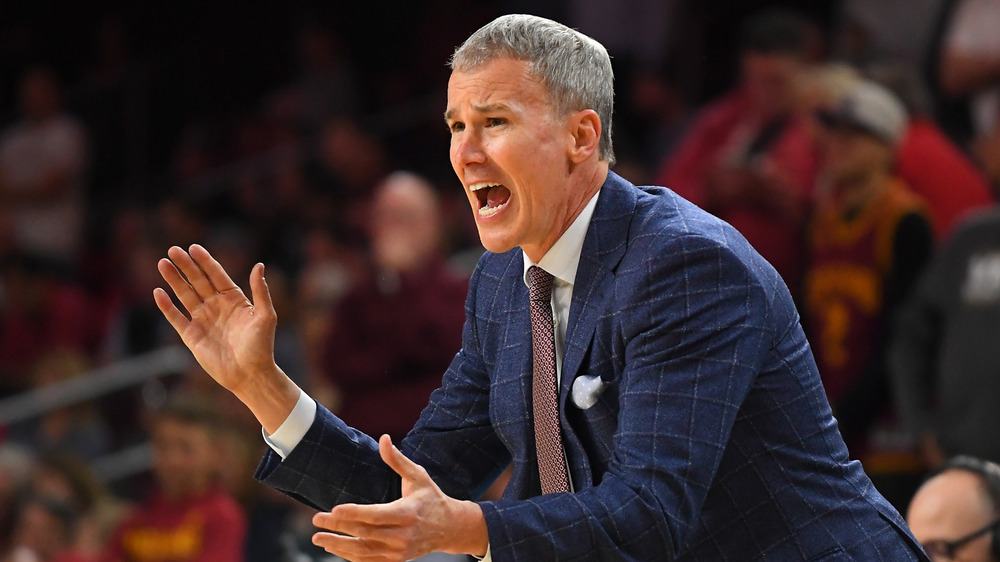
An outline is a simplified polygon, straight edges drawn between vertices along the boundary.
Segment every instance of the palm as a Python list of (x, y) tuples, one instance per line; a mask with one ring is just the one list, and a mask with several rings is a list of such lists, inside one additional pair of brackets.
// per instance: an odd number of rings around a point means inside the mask
[(211, 297), (192, 313), (192, 320), (180, 335), (200, 363), (212, 374), (221, 378), (231, 373), (238, 373), (261, 368), (274, 359), (270, 348), (274, 333), (274, 325), (257, 312), (241, 291), (237, 289)]
[(224, 387), (233, 390), (239, 385), (246, 373), (262, 370), (273, 364), (273, 345), (276, 320), (259, 264), (251, 274), (251, 285), (258, 303), (254, 306), (220, 266), (203, 248), (193, 247), (190, 255), (178, 248), (171, 248), (169, 254), (172, 260), (160, 260), (159, 270), (189, 315), (190, 319), (179, 311), (164, 291), (158, 290), (154, 295), (158, 306), (206, 371)]

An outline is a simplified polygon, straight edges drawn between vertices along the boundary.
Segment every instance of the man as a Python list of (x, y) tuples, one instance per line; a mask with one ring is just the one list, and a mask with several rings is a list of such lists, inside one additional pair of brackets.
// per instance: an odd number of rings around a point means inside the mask
[(14, 247), (69, 265), (75, 265), (83, 234), (85, 173), (88, 165), (85, 133), (80, 124), (63, 110), (58, 83), (54, 74), (46, 68), (36, 67), (25, 73), (18, 85), (19, 102), (23, 117), (0, 133), (0, 218), (5, 229), (9, 228)]
[[(599, 43), (560, 24), (529, 15), (501, 16), (472, 35), (454, 54), (445, 118), (451, 133), (451, 162), (468, 195), (486, 252), (470, 281), (463, 344), (417, 424), (397, 449), (385, 435), (378, 442), (352, 429), (302, 394), (273, 362), (270, 351), (275, 321), (260, 263), (251, 271), (253, 306), (203, 247), (171, 248), (157, 266), (192, 318), (186, 317), (160, 288), (155, 301), (209, 373), (249, 405), (278, 452), (268, 452), (256, 476), (324, 511), (313, 519), (323, 530), (313, 540), (334, 553), (354, 560), (405, 559), (433, 550), (491, 556), (496, 560), (654, 560), (925, 559), (902, 519), (873, 488), (859, 465), (848, 460), (788, 293), (777, 274), (735, 230), (662, 188), (637, 188), (608, 170), (614, 159), (610, 131), (613, 93), (610, 59)], [(514, 466), (503, 500), (472, 502), (508, 462)]]
[(804, 119), (796, 113), (796, 78), (803, 68), (808, 48), (808, 24), (799, 16), (786, 12), (769, 10), (747, 20), (740, 28), (740, 82), (731, 92), (701, 110), (690, 128), (658, 174), (657, 181), (734, 226), (779, 273), (797, 298), (802, 270), (802, 235), (811, 202), (816, 170), (816, 158)]
[(1000, 562), (1000, 537), (996, 536), (1000, 528), (1000, 466), (974, 457), (960, 456), (951, 459), (923, 484), (914, 496), (907, 513), (907, 521), (913, 532), (934, 560), (950, 560), (958, 562)]
[(460, 342), (464, 315), (464, 299), (468, 286), (468, 278), (448, 268), (443, 258), (442, 217), (433, 187), (424, 179), (412, 173), (396, 172), (384, 180), (373, 195), (369, 233), (372, 269), (338, 304), (331, 313), (331, 327), (322, 344), (322, 379), (319, 383), (333, 386), (332, 393), (340, 396), (339, 409), (332, 408), (345, 422), (369, 435), (387, 434), (395, 441), (401, 439), (414, 425), (433, 390), (440, 386), (441, 374), (449, 365)]
[(1000, 462), (1000, 382), (997, 376), (1000, 359), (996, 344), (1000, 329), (996, 320), (1000, 311), (1000, 210), (994, 209), (966, 219), (938, 251), (901, 311), (888, 353), (895, 400), (903, 422), (919, 441), (927, 464), (934, 468), (953, 455), (970, 455), (994, 462)]
[(805, 279), (804, 315), (807, 319), (806, 327), (829, 401), (837, 414), (841, 430), (856, 457), (861, 451), (866, 433), (889, 403), (883, 355), (890, 317), (913, 283), (931, 253), (932, 231), (923, 202), (895, 175), (896, 147), (906, 128), (907, 116), (902, 104), (889, 91), (870, 81), (855, 82), (836, 106), (818, 112), (825, 129), (822, 139), (821, 191), (810, 227), (808, 263)]
[(153, 473), (157, 489), (116, 526), (101, 559), (110, 562), (155, 562), (164, 560), (198, 562), (243, 560), (247, 522), (244, 510), (221, 484), (222, 455), (218, 444), (224, 421), (217, 411), (218, 406), (206, 398), (196, 395), (175, 395), (153, 414), (150, 426), (150, 434), (153, 451)]

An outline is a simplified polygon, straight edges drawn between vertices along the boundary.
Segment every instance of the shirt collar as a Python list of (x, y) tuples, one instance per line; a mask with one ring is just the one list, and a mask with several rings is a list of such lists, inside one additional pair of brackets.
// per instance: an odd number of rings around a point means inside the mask
[(574, 283), (582, 251), (583, 244), (600, 194), (598, 190), (569, 227), (546, 253), (537, 264), (522, 250), (524, 266), (523, 279), (527, 286), (527, 271), (532, 265), (537, 265), (554, 276), (556, 280), (570, 285)]

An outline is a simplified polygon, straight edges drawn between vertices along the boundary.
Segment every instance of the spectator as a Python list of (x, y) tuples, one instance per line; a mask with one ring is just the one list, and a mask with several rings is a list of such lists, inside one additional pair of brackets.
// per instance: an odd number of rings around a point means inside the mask
[[(906, 107), (909, 115), (905, 132), (897, 145), (895, 173), (910, 189), (925, 201), (934, 228), (935, 240), (945, 239), (957, 222), (976, 209), (992, 205), (993, 197), (988, 181), (971, 160), (945, 134), (930, 116), (929, 95), (919, 79), (908, 67), (888, 63), (870, 66), (869, 73), (871, 78), (892, 91)], [(806, 112), (836, 106), (857, 82), (863, 79), (861, 74), (853, 67), (844, 64), (834, 63), (820, 66), (803, 74), (800, 81), (800, 104)]]
[(920, 441), (927, 464), (933, 468), (949, 457), (962, 454), (1000, 462), (1000, 381), (996, 375), (1000, 366), (1000, 352), (996, 347), (1000, 330), (996, 320), (1000, 311), (1000, 211), (994, 209), (967, 220), (939, 250), (901, 313), (889, 355), (897, 408), (907, 426)]
[(328, 29), (313, 24), (302, 27), (296, 38), (296, 51), (299, 76), (284, 89), (275, 94), (269, 104), (271, 112), (305, 132), (313, 132), (330, 119), (347, 114), (355, 113), (359, 107), (357, 82), (351, 65), (352, 61), (346, 56), (340, 37)]
[(16, 518), (18, 495), (29, 485), (35, 466), (35, 459), (30, 451), (18, 445), (4, 442), (0, 444), (0, 553), (7, 552), (10, 547), (13, 530)]
[(946, 32), (939, 63), (940, 84), (945, 94), (958, 98), (967, 98), (970, 102), (970, 115), (974, 137), (985, 138), (995, 133), (1000, 123), (1000, 39), (996, 32), (1000, 27), (1000, 4), (992, 0), (957, 0)]
[(923, 484), (912, 499), (907, 515), (907, 524), (933, 560), (950, 560), (966, 562), (1000, 562), (1000, 538), (997, 533), (1000, 526), (1000, 466), (974, 457), (960, 456), (952, 459)]
[(893, 174), (895, 148), (906, 127), (906, 113), (899, 101), (887, 90), (870, 82), (857, 82), (836, 108), (819, 113), (826, 130), (822, 144), (821, 192), (810, 228), (810, 250), (805, 284), (804, 313), (809, 336), (823, 382), (846, 442), (853, 455), (863, 457), (871, 428), (885, 415), (889, 402), (883, 355), (886, 333), (896, 305), (906, 294), (930, 253), (932, 242), (930, 224), (921, 201)]
[(214, 404), (194, 397), (176, 396), (153, 415), (151, 429), (154, 454), (154, 472), (158, 490), (122, 522), (112, 537), (105, 558), (108, 562), (183, 561), (242, 561), (246, 522), (242, 508), (221, 487), (218, 482), (220, 456), (216, 447), (216, 439), (221, 423)]
[(56, 78), (48, 69), (36, 68), (26, 73), (19, 83), (19, 91), (22, 119), (8, 128), (0, 138), (0, 214), (8, 224), (14, 247), (76, 265), (82, 234), (84, 215), (84, 176), (87, 166), (84, 132), (78, 123), (62, 111)]
[(3, 557), (3, 562), (58, 562), (69, 559), (66, 552), (71, 548), (79, 519), (79, 514), (72, 506), (61, 500), (50, 497), (35, 495), (30, 495), (20, 504), (12, 541), (12, 547)]
[[(109, 452), (111, 443), (110, 430), (95, 410), (93, 403), (83, 402), (54, 409), (41, 414), (38, 418), (26, 421), (11, 428), (11, 438), (43, 455), (54, 453), (70, 454), (86, 460), (92, 460)], [(31, 377), (32, 387), (37, 389), (49, 387), (80, 376), (86, 376), (91, 366), (89, 360), (78, 352), (56, 349), (46, 353), (38, 359), (32, 370)]]
[(125, 504), (110, 495), (97, 480), (96, 476), (83, 461), (76, 457), (57, 453), (40, 458), (30, 484), (31, 494), (61, 504), (77, 515), (69, 546), (60, 552), (54, 559), (59, 562), (103, 562), (100, 557), (111, 532), (124, 513)]
[(993, 205), (994, 197), (987, 179), (966, 154), (951, 140), (931, 117), (930, 96), (922, 79), (909, 67), (891, 64), (880, 64), (868, 68), (871, 78), (892, 90), (906, 106), (910, 116), (906, 131), (898, 146), (896, 174), (926, 202), (933, 222), (936, 240), (943, 240), (950, 234), (955, 225), (972, 211)]
[(936, 21), (940, 16), (945, 0), (842, 0), (836, 9), (838, 13), (837, 29), (834, 39), (834, 49), (836, 56), (866, 70), (869, 64), (878, 64), (890, 60), (914, 67), (921, 67), (930, 53)]
[(461, 338), (468, 279), (450, 271), (443, 261), (441, 216), (433, 189), (424, 179), (409, 173), (398, 172), (391, 175), (378, 187), (372, 204), (370, 226), (371, 271), (367, 279), (359, 282), (334, 311), (331, 330), (325, 346), (325, 374), (342, 396), (341, 414), (344, 420), (371, 435), (387, 433), (395, 439), (403, 437), (415, 423), (433, 390), (440, 386), (440, 377), (450, 363)]
[(91, 316), (91, 303), (82, 288), (67, 280), (62, 268), (51, 260), (35, 255), (18, 253), (7, 256), (0, 264), (0, 282), (4, 290), (0, 302), (0, 395), (26, 390), (31, 386), (31, 369), (40, 358), (53, 350), (68, 350), (89, 355), (93, 350), (99, 337)]
[(816, 157), (804, 123), (795, 113), (795, 78), (800, 71), (807, 48), (807, 24), (797, 16), (782, 12), (768, 12), (746, 21), (741, 32), (741, 82), (733, 92), (703, 109), (662, 169), (655, 183), (669, 187), (682, 196), (732, 224), (778, 271), (795, 296), (798, 287), (802, 264), (801, 236), (812, 197), (816, 166)]

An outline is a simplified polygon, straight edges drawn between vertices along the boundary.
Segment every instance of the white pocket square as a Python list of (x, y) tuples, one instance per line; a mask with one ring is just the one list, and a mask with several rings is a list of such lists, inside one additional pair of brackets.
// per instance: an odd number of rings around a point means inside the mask
[(571, 391), (572, 402), (580, 409), (587, 409), (593, 406), (597, 401), (599, 397), (606, 387), (606, 383), (598, 375), (583, 375), (576, 378), (573, 383)]

